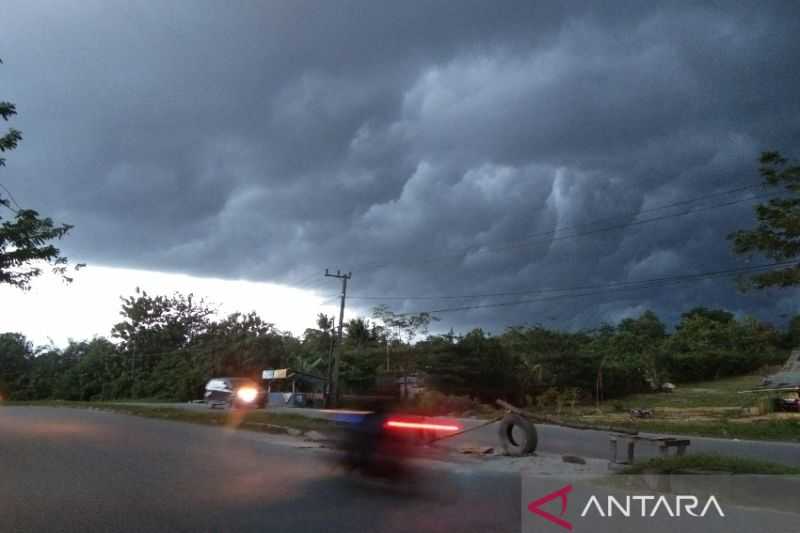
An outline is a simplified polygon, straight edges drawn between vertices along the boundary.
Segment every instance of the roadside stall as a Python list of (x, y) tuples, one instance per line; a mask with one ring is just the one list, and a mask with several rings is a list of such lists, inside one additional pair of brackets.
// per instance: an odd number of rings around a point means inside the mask
[(326, 380), (320, 376), (287, 368), (281, 369), (267, 369), (262, 372), (262, 378), (266, 383), (268, 406), (303, 407), (322, 407), (324, 403), (324, 395)]

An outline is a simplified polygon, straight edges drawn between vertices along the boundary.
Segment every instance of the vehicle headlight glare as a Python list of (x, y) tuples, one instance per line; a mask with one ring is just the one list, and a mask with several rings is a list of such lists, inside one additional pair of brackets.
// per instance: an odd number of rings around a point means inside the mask
[(249, 403), (254, 402), (256, 398), (258, 393), (256, 389), (252, 387), (244, 387), (237, 390), (237, 395), (238, 399), (245, 403)]

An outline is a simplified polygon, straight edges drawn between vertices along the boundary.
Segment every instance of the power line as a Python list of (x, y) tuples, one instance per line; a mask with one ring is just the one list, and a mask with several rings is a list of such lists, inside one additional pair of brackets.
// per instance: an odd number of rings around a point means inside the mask
[(19, 210), (13, 208), (8, 200), (4, 200), (3, 198), (0, 198), (0, 206), (4, 207), (16, 215), (19, 215)]
[[(556, 241), (633, 227), (672, 218), (685, 216), (739, 204), (777, 195), (781, 193), (770, 192), (766, 194), (747, 197), (727, 202), (694, 208), (677, 213), (644, 219), (582, 232), (576, 232), (566, 235), (557, 235), (550, 239), (540, 239), (543, 233), (533, 234), (521, 240), (508, 242), (497, 246), (487, 247), (480, 245), (472, 245), (455, 252), (412, 262), (416, 264), (427, 264), (463, 256), (473, 250), (477, 253), (483, 253), (517, 248), (530, 245), (531, 243), (542, 242), (550, 243)], [(357, 269), (373, 269), (396, 264), (388, 263), (374, 262), (355, 267)], [(705, 198), (700, 197), (695, 199), (682, 201), (681, 203), (692, 203)], [(555, 234), (560, 231), (564, 231), (564, 228), (552, 230), (546, 234)], [(675, 207), (671, 203), (670, 205), (661, 207)], [(592, 224), (588, 222), (582, 225)]]
[(323, 275), (316, 279), (317, 274), (307, 277), (304, 282), (291, 285), (292, 288), (300, 290), (314, 290), (318, 288), (325, 283), (326, 279)]
[[(541, 237), (579, 228), (592, 226), (598, 222), (625, 218), (672, 208), (751, 189), (757, 188), (763, 185), (745, 185), (710, 194), (682, 200), (635, 212), (596, 219), (583, 223), (558, 227), (548, 231), (531, 234), (521, 241), (514, 241), (494, 248), (494, 250), (501, 250), (509, 247), (513, 248), (522, 243), (536, 242), (536, 237)], [(549, 242), (617, 229), (629, 226), (652, 222), (675, 216), (682, 216), (707, 209), (703, 208), (676, 214), (633, 222), (587, 232), (568, 235), (560, 235), (554, 239), (548, 239)], [(429, 263), (448, 259), (454, 257), (459, 257), (464, 253), (477, 248), (479, 252), (493, 251), (487, 249), (481, 250), (480, 245), (472, 245), (457, 252), (424, 260), (419, 263)], [(308, 289), (316, 285), (320, 285), (322, 280), (314, 280), (316, 274), (312, 274), (296, 283), (290, 282), (295, 289)], [(358, 269), (377, 268), (384, 266), (389, 266), (393, 263), (374, 262), (361, 265)], [(759, 197), (752, 197), (709, 207), (714, 209), (756, 199)], [(378, 297), (355, 297), (362, 299), (378, 299)], [(395, 299), (402, 299), (400, 296)]]
[[(731, 270), (697, 274), (683, 277), (676, 277), (671, 280), (659, 283), (648, 282), (637, 286), (608, 287), (602, 290), (569, 294), (564, 294), (541, 298), (533, 298), (502, 302), (435, 309), (417, 312), (424, 312), (432, 314), (488, 308), (493, 308), (520, 305), (528, 303), (566, 299), (635, 290), (646, 288), (657, 288), (669, 285), (685, 283), (720, 277), (729, 277), (737, 274), (763, 272), (782, 270), (773, 267), (796, 267), (800, 264), (795, 261), (786, 261), (772, 264)], [(402, 313), (398, 316), (404, 316), (417, 313)]]
[(598, 222), (626, 218), (632, 216), (638, 216), (647, 213), (654, 212), (694, 203), (711, 198), (723, 196), (755, 188), (762, 187), (761, 183), (756, 185), (751, 185), (743, 186), (703, 196), (682, 200), (652, 208), (641, 210), (635, 213), (630, 213), (595, 219), (587, 222), (566, 226), (559, 227), (543, 232), (527, 235), (527, 237), (544, 236), (575, 228), (590, 226)]
[(0, 200), (0, 206), (4, 207), (16, 215), (19, 214), (19, 211), (13, 208), (5, 201), (1, 199)]
[[(592, 230), (565, 235), (556, 236), (550, 239), (542, 239), (528, 238), (516, 241), (512, 241), (490, 248), (482, 248), (478, 245), (474, 245), (459, 252), (438, 256), (424, 260), (413, 262), (418, 265), (432, 263), (461, 256), (470, 250), (475, 249), (477, 253), (493, 252), (526, 247), (532, 244), (541, 243), (550, 243), (557, 241), (569, 239), (637, 226), (668, 219), (694, 214), (739, 204), (751, 201), (781, 195), (773, 192), (765, 194), (692, 209), (678, 213), (660, 216)], [(355, 295), (351, 299), (367, 299), (367, 297)], [(380, 264), (376, 266), (389, 266), (389, 263)], [(376, 297), (369, 297), (369, 299), (379, 299)]]
[[(538, 242), (551, 242), (578, 237), (641, 225), (667, 219), (674, 218), (735, 205), (769, 196), (774, 196), (775, 192), (770, 194), (751, 197), (713, 205), (700, 207), (677, 213), (650, 218), (588, 231), (574, 233), (567, 235), (555, 236), (554, 238), (545, 240), (540, 239)], [(531, 242), (527, 239), (510, 243), (501, 247), (496, 247), (492, 250), (500, 250), (518, 247), (519, 244)]]
[(341, 297), (337, 294), (335, 296), (324, 301), (319, 304), (320, 306), (324, 306), (332, 304)]
[[(560, 236), (544, 241), (548, 243), (555, 241), (584, 236), (607, 231), (645, 224), (666, 219), (728, 206), (767, 197), (775, 197), (775, 193), (767, 194), (704, 207), (685, 212), (637, 221), (621, 225), (613, 226), (575, 234)], [(520, 293), (515, 291), (510, 293), (497, 293), (477, 295), (423, 296), (386, 296), (350, 295), (350, 299), (373, 300), (431, 300), (462, 299), (511, 295)], [(521, 243), (529, 244), (543, 241), (539, 240), (531, 241), (527, 240), (513, 242), (491, 249), (484, 249), (484, 251), (493, 251), (518, 248)], [(427, 261), (419, 262), (417, 264), (436, 261), (456, 255), (460, 257), (460, 253), (446, 256), (440, 256)], [(558, 289), (538, 289), (530, 292), (542, 292)]]
[(307, 289), (314, 286), (319, 285), (325, 281), (325, 278), (319, 274), (313, 274), (305, 278), (297, 283), (293, 283), (291, 286), (296, 289)]
[(558, 236), (548, 240), (548, 242), (589, 235), (597, 233), (641, 225), (662, 220), (708, 211), (768, 197), (776, 196), (776, 193), (768, 193), (770, 194), (759, 195), (747, 198), (744, 198), (728, 202), (695, 208), (683, 212), (660, 216), (618, 225), (601, 228), (594, 230), (571, 234), (571, 235)]
[(305, 277), (301, 280), (296, 282), (291, 281), (287, 282), (293, 284), (294, 287), (305, 285), (303, 284), (307, 283), (318, 276), (318, 275), (319, 274), (315, 273), (309, 276)]
[[(644, 280), (614, 282), (604, 285), (584, 286), (565, 288), (542, 288), (529, 290), (479, 294), (432, 296), (366, 296), (352, 295), (351, 299), (386, 301), (393, 300), (457, 300), (538, 294), (551, 292), (586, 291), (600, 290), (598, 292), (585, 292), (574, 294), (563, 294), (547, 298), (526, 299), (509, 302), (492, 303), (430, 310), (429, 313), (436, 313), (515, 305), (539, 301), (588, 296), (601, 293), (643, 289), (690, 282), (745, 273), (750, 273), (787, 265), (797, 265), (791, 262), (764, 265)], [(590, 235), (602, 232), (642, 225), (653, 222), (726, 207), (781, 194), (773, 192), (711, 205), (692, 208), (681, 212), (580, 232), (556, 236), (546, 242)], [(759, 187), (759, 185), (750, 185), (669, 204), (639, 212), (638, 214), (694, 203), (701, 200)], [(529, 244), (537, 240), (528, 238), (524, 240), (513, 242), (489, 249), (479, 247), (478, 251), (491, 251), (514, 248), (524, 243)], [(431, 262), (453, 257), (454, 253), (415, 263)], [(553, 234), (568, 228), (562, 227), (546, 233)], [(543, 234), (539, 233), (528, 237), (537, 237)], [(475, 245), (463, 251), (475, 249)], [(585, 226), (590, 223), (586, 223), (575, 227)]]
[(433, 301), (446, 300), (459, 300), (514, 296), (553, 292), (564, 292), (610, 288), (621, 286), (632, 286), (657, 282), (665, 282), (697, 278), (705, 278), (713, 276), (722, 276), (743, 273), (784, 264), (789, 265), (794, 264), (793, 260), (781, 263), (774, 263), (766, 265), (760, 265), (699, 273), (695, 274), (687, 274), (640, 280), (620, 281), (597, 285), (564, 287), (560, 288), (550, 287), (502, 292), (473, 294), (428, 296), (349, 296), (349, 299), (372, 300), (386, 301), (391, 300), (429, 300)]
[(295, 288), (303, 290), (311, 291), (320, 289), (324, 285), (326, 280), (325, 281), (324, 277), (306, 284), (305, 286), (295, 287)]
[(0, 188), (2, 188), (6, 193), (15, 206), (20, 210), (22, 210), (23, 209), (19, 203), (16, 200), (14, 196), (11, 192), (6, 186), (1, 183), (0, 184)]

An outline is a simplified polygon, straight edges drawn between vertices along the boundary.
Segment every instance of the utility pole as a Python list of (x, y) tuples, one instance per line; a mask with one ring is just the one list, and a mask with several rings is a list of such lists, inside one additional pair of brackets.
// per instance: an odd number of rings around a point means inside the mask
[(330, 335), (329, 350), (327, 359), (326, 384), (326, 392), (325, 403), (327, 407), (329, 403), (328, 399), (330, 396), (330, 389), (333, 373), (333, 362), (335, 342), (335, 338), (333, 334), (333, 330), (335, 326), (335, 316), (330, 316), (330, 325), (327, 331)]
[(339, 365), (342, 347), (342, 333), (345, 303), (347, 288), (347, 282), (351, 277), (351, 273), (342, 274), (338, 269), (336, 274), (331, 274), (326, 268), (324, 276), (342, 279), (342, 290), (340, 304), (340, 312), (338, 326), (338, 345), (334, 353), (333, 362), (330, 369), (329, 392), (327, 402), (329, 407), (335, 407), (338, 401), (338, 387)]

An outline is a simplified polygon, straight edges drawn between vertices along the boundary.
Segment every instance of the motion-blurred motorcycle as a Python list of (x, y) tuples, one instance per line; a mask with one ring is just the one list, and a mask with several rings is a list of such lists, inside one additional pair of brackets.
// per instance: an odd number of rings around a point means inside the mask
[(454, 423), (438, 421), (419, 416), (399, 415), (380, 409), (374, 411), (358, 414), (345, 414), (337, 416), (337, 420), (343, 429), (343, 433), (339, 441), (340, 454), (340, 465), (349, 472), (358, 474), (367, 478), (380, 479), (392, 482), (408, 482), (413, 483), (420, 480), (420, 469), (414, 464), (413, 459), (430, 458), (439, 453), (428, 445), (444, 433), (458, 431), (461, 427)]

